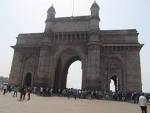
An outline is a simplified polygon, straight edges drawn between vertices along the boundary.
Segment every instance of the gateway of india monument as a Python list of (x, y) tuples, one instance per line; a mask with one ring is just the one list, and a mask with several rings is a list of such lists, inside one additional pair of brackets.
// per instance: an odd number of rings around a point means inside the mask
[(82, 63), (82, 89), (86, 89), (106, 91), (110, 91), (110, 81), (113, 80), (115, 85), (115, 91), (135, 91), (139, 92), (142, 91), (141, 72), (140, 61), (140, 57), (139, 53), (143, 45), (138, 42), (138, 33), (136, 29), (116, 30), (100, 30), (99, 25), (100, 20), (99, 13), (100, 8), (95, 1), (90, 8), (91, 14), (88, 16), (82, 16), (62, 17), (56, 18), (55, 16), (56, 12), (54, 7), (52, 6), (48, 9), (47, 14), (47, 18), (45, 22), (46, 26), (44, 32), (40, 33), (19, 34), (17, 38), (17, 44), (11, 47), (14, 49), (14, 53), (12, 65), (9, 79), (9, 83), (15, 85), (24, 86), (31, 87), (29, 86), (43, 87), (47, 87), (55, 89), (62, 89), (66, 88), (66, 82), (68, 71), (69, 66), (74, 62), (78, 60)]

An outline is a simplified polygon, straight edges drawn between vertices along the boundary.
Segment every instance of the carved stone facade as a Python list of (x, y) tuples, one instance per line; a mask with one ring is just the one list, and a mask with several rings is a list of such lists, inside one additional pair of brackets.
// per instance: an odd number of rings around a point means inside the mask
[(48, 11), (45, 30), (43, 33), (19, 34), (17, 38), (17, 42), (15, 46), (11, 46), (14, 48), (14, 54), (10, 76), (9, 80), (10, 84), (22, 85), (29, 86), (39, 86), (48, 87), (56, 89), (61, 89), (66, 88), (66, 80), (69, 66), (75, 61), (80, 60), (82, 63), (82, 89), (93, 89), (105, 91), (109, 91), (110, 79), (114, 80), (116, 86), (116, 90), (125, 91), (142, 91), (141, 77), (141, 73), (140, 60), (139, 52), (143, 45), (138, 42), (138, 34), (135, 29), (121, 30), (100, 30), (99, 27), (100, 18), (99, 17), (99, 7), (95, 1), (91, 8), (91, 15), (87, 16), (69, 17), (55, 18), (56, 11), (52, 5)]

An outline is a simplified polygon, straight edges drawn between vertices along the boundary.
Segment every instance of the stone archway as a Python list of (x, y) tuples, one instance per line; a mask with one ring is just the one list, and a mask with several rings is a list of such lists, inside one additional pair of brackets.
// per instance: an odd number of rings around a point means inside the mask
[(24, 82), (24, 86), (27, 87), (31, 87), (32, 80), (32, 76), (31, 72), (28, 72), (25, 77)]
[(63, 88), (66, 88), (67, 79), (68, 71), (69, 68), (72, 63), (79, 60), (80, 62), (81, 60), (79, 56), (75, 56), (71, 58), (68, 60), (68, 63), (67, 61), (65, 67), (64, 65), (63, 74), (64, 78), (63, 79), (64, 82), (62, 84)]
[(110, 89), (110, 80), (113, 80), (115, 85), (115, 89), (116, 93), (118, 91), (124, 91), (125, 89), (125, 88), (124, 84), (126, 80), (125, 81), (124, 72), (123, 61), (119, 58), (121, 57), (114, 56), (112, 56), (108, 58), (106, 68), (106, 75), (105, 73), (106, 77), (106, 90), (109, 91)]
[[(54, 83), (53, 87), (54, 86), (53, 88), (56, 90), (61, 89), (65, 89), (66, 87), (67, 78), (68, 70), (70, 66), (73, 62), (78, 61), (78, 60), (81, 61), (81, 62), (83, 66), (81, 55), (75, 50), (71, 49), (67, 49), (60, 53), (56, 64), (55, 71)], [(82, 70), (82, 82), (83, 80), (83, 71), (85, 70)], [(82, 86), (83, 82), (82, 84), (81, 82), (81, 88)]]

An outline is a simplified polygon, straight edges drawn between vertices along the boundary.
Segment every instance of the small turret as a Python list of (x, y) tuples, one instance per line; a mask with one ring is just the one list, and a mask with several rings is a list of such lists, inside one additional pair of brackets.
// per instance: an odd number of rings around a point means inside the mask
[(53, 6), (53, 5), (48, 9), (47, 14), (47, 18), (45, 24), (46, 24), (45, 28), (45, 32), (51, 32), (53, 28), (53, 23), (55, 19), (56, 12), (54, 7)]
[(99, 31), (100, 30), (99, 27), (100, 18), (99, 17), (99, 9), (100, 9), (97, 3), (96, 2), (95, 0), (90, 9), (91, 11), (91, 16), (90, 27), (90, 31), (93, 31), (91, 32), (95, 31)]
[(91, 7), (90, 10), (91, 8), (91, 16), (94, 17), (99, 17), (99, 9), (100, 9), (97, 3), (96, 2), (95, 0)]
[(54, 9), (53, 5), (48, 9), (47, 14), (47, 21), (52, 20), (55, 18), (55, 13), (56, 15), (55, 8)]

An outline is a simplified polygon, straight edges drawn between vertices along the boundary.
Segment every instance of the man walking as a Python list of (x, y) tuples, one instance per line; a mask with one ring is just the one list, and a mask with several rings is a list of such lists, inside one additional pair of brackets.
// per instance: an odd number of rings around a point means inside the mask
[(144, 93), (143, 92), (139, 98), (139, 104), (141, 108), (142, 113), (147, 113), (147, 100), (145, 96), (144, 97)]

